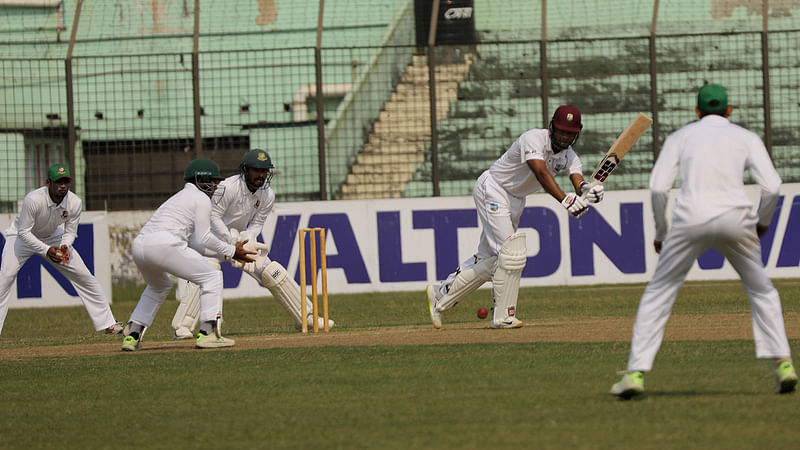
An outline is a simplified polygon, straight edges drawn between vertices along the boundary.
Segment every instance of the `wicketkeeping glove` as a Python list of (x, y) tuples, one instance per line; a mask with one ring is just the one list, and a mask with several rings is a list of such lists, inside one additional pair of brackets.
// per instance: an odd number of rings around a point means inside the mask
[(581, 197), (574, 193), (569, 193), (562, 199), (561, 203), (573, 217), (579, 217), (585, 213), (588, 209), (588, 205)]
[(240, 233), (238, 230), (231, 228), (229, 231), (229, 235), (226, 240), (229, 244), (234, 245), (241, 240), (243, 240), (239, 238)]
[(583, 180), (580, 185), (581, 196), (587, 200), (591, 203), (597, 203), (603, 200), (604, 193), (604, 188), (602, 183), (600, 183), (593, 185)]

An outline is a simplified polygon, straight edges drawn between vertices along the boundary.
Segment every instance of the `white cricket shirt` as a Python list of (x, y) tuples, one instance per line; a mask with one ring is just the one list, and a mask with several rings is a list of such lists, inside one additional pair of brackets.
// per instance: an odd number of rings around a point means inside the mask
[(672, 224), (702, 224), (734, 208), (753, 208), (745, 192), (743, 178), (746, 169), (761, 187), (761, 204), (758, 212), (760, 225), (768, 225), (776, 208), (781, 180), (770, 159), (763, 142), (756, 134), (730, 122), (727, 118), (715, 115), (709, 115), (681, 128), (667, 138), (651, 173), (650, 184), (656, 228), (655, 240), (663, 241), (667, 233), (666, 210), (668, 194), (674, 183), (676, 175), (680, 174), (680, 192), (673, 210)]
[(61, 234), (61, 238), (59, 246), (64, 245), (71, 246), (76, 238), (78, 225), (82, 208), (82, 200), (70, 190), (58, 205), (49, 197), (48, 186), (43, 186), (28, 193), (25, 197), (19, 213), (8, 229), (4, 232), (6, 236), (16, 236), (40, 255), (45, 255), (50, 246), (41, 240)]
[(139, 232), (140, 236), (163, 231), (169, 232), (188, 244), (190, 236), (194, 233), (197, 240), (203, 247), (210, 249), (219, 254), (231, 257), (235, 254), (235, 247), (214, 236), (210, 229), (211, 211), (211, 199), (191, 183), (186, 183), (183, 189), (175, 194), (167, 200), (155, 211), (153, 215), (145, 224)]
[(239, 231), (251, 231), (257, 235), (261, 233), (264, 224), (274, 205), (275, 197), (274, 191), (268, 186), (251, 193), (246, 184), (244, 178), (240, 173), (227, 178), (220, 183), (212, 199), (211, 224), (213, 232), (230, 243), (230, 234), (229, 229), (233, 228)]
[(523, 133), (497, 161), (490, 166), (489, 171), (494, 180), (513, 196), (520, 198), (539, 191), (542, 187), (535, 175), (528, 165), (526, 160), (537, 159), (545, 161), (548, 172), (555, 177), (558, 172), (567, 169), (569, 174), (582, 173), (582, 165), (580, 159), (571, 146), (556, 154), (552, 150), (548, 129), (533, 129)]

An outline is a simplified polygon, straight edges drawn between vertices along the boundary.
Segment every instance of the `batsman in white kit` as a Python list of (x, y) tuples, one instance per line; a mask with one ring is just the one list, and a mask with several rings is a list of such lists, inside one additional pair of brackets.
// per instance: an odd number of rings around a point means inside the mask
[[(246, 248), (258, 252), (255, 261), (249, 264), (233, 263), (268, 289), (279, 304), (287, 311), (294, 321), (296, 329), (300, 329), (302, 325), (300, 289), (281, 264), (268, 258), (267, 245), (256, 242), (266, 220), (274, 207), (275, 195), (270, 185), (274, 166), (269, 153), (261, 149), (252, 149), (244, 154), (239, 165), (240, 172), (223, 180), (219, 185), (212, 199), (211, 222), (212, 231), (219, 238), (230, 243), (247, 240)], [(174, 337), (180, 339), (192, 337), (193, 330), (199, 322), (199, 286), (186, 280), (179, 280), (176, 296), (181, 301), (173, 319)], [(204, 249), (194, 235), (189, 245), (209, 257), (208, 264), (220, 271), (219, 261), (221, 257), (208, 249)], [(306, 319), (309, 326), (313, 326), (313, 316), (309, 313)], [(307, 311), (312, 311), (311, 302), (306, 297)], [(319, 327), (324, 328), (324, 319), (320, 317)], [(329, 320), (329, 328), (334, 326), (334, 322)]]
[[(581, 161), (573, 148), (582, 128), (580, 111), (575, 106), (561, 105), (555, 111), (547, 129), (530, 129), (522, 134), (499, 159), (480, 175), (474, 187), (473, 196), (482, 228), (478, 251), (464, 262), (438, 286), (427, 285), (427, 294), (430, 317), (434, 328), (442, 328), (442, 314), (488, 281), (492, 282), (493, 309), (490, 327), (495, 329), (518, 328), (523, 326), (523, 322), (516, 318), (516, 311), (521, 274), (526, 262), (527, 254), (525, 234), (517, 231), (527, 196), (543, 189), (562, 204), (573, 217), (580, 217), (588, 210), (587, 202), (596, 203), (603, 199), (603, 183), (588, 183), (583, 178)], [(566, 170), (576, 193), (564, 193), (554, 179), (554, 175)]]
[(122, 351), (135, 351), (141, 349), (142, 340), (146, 330), (150, 326), (173, 285), (173, 281), (168, 274), (191, 281), (200, 287), (199, 304), (199, 318), (201, 325), (195, 343), (198, 348), (228, 347), (234, 345), (234, 340), (222, 336), (221, 330), (222, 316), (222, 294), (223, 286), (222, 273), (208, 264), (205, 257), (189, 246), (189, 238), (194, 233), (201, 245), (229, 259), (250, 262), (255, 251), (244, 249), (245, 241), (232, 244), (219, 240), (211, 231), (211, 198), (219, 183), (223, 178), (216, 163), (202, 157), (189, 162), (184, 173), (185, 187), (164, 202), (142, 228), (132, 244), (133, 259), (147, 284), (125, 328)]
[(46, 185), (30, 192), (25, 196), (19, 213), (8, 229), (4, 233), (6, 241), (3, 250), (0, 271), (0, 333), (8, 312), (11, 289), (20, 269), (31, 256), (39, 254), (70, 281), (75, 288), (96, 330), (105, 330), (105, 334), (119, 334), (124, 327), (115, 320), (106, 297), (98, 281), (86, 266), (78, 253), (72, 246), (77, 236), (77, 230), (82, 210), (82, 200), (69, 189), (72, 179), (68, 166), (54, 163), (48, 170)]
[[(766, 233), (778, 202), (781, 180), (760, 137), (728, 120), (732, 110), (725, 87), (708, 83), (698, 91), (696, 114), (699, 120), (682, 127), (667, 138), (651, 173), (650, 186), (656, 231), (653, 248), (660, 255), (653, 276), (641, 298), (634, 325), (627, 368), (621, 380), (612, 386), (610, 393), (622, 398), (630, 398), (644, 393), (644, 372), (650, 371), (663, 339), (664, 330), (678, 292), (695, 260), (711, 247), (719, 251), (738, 273), (751, 306), (752, 326), (757, 358), (775, 360), (775, 393), (794, 392), (798, 379), (792, 361), (785, 329), (780, 298), (762, 266), (760, 237)], [(756, 211), (746, 194), (743, 181), (746, 170), (760, 186), (760, 203)], [(680, 192), (673, 208), (671, 227), (668, 232), (666, 213), (669, 192), (680, 173)]]

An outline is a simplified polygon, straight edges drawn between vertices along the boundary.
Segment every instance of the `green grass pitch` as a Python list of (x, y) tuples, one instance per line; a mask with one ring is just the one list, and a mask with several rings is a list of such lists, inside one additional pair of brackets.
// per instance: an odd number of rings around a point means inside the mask
[[(456, 343), (450, 344), (346, 345), (121, 353), (35, 357), (25, 356), (26, 351), (65, 344), (94, 345), (122, 340), (92, 332), (83, 308), (10, 310), (0, 341), (0, 448), (228, 448), (721, 448), (794, 448), (800, 440), (797, 424), (798, 395), (772, 395), (772, 370), (766, 362), (755, 360), (752, 339), (665, 340), (653, 371), (645, 377), (646, 394), (641, 400), (619, 401), (606, 393), (627, 361), (628, 341)], [(534, 288), (520, 290), (519, 315), (529, 328), (538, 326), (536, 321), (618, 317), (629, 320), (634, 314), (644, 285)], [(338, 321), (332, 333), (381, 333), (393, 328), (428, 325), (424, 292), (331, 296), (332, 317)], [(226, 334), (234, 338), (296, 336), (288, 317), (272, 299), (241, 299), (226, 302)], [(677, 315), (746, 314), (750, 309), (738, 282), (687, 283), (672, 312)], [(482, 289), (445, 315), (445, 325), (479, 323), (474, 310), (486, 305), (490, 293)], [(145, 345), (171, 341), (169, 323), (177, 303), (168, 299), (144, 341)], [(796, 280), (775, 280), (789, 317), (800, 311), (800, 283)], [(112, 308), (119, 319), (127, 319), (142, 287), (116, 288)], [(480, 333), (513, 333), (517, 330), (485, 330)], [(790, 343), (796, 351), (800, 342), (792, 337)]]

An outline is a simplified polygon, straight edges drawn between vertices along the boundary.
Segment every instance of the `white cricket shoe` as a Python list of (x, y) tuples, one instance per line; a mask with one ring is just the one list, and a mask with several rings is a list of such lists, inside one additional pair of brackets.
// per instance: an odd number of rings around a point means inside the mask
[(116, 323), (110, 326), (104, 330), (104, 333), (110, 335), (116, 334), (120, 334), (122, 333), (124, 329), (124, 325), (120, 322), (116, 322)]
[[(318, 328), (320, 329), (324, 329), (325, 321), (324, 317), (318, 316)], [(313, 314), (307, 316), (307, 327), (312, 328), (314, 323), (313, 320)], [(335, 323), (332, 319), (328, 319), (328, 325), (329, 329), (334, 327)]]
[(428, 299), (430, 317), (434, 328), (439, 329), (442, 327), (442, 317), (443, 313), (437, 310), (436, 305), (437, 302), (435, 293), (435, 289), (433, 285), (427, 285), (426, 290), (427, 299)]
[(643, 373), (640, 371), (636, 371), (632, 372), (624, 372), (622, 379), (613, 385), (610, 391), (610, 394), (617, 396), (623, 399), (628, 399), (640, 395), (644, 392), (644, 388)]
[(198, 332), (195, 346), (198, 348), (213, 348), (230, 347), (234, 345), (235, 341), (231, 339), (220, 336), (218, 338), (214, 332), (207, 335)]
[(173, 338), (177, 340), (188, 339), (193, 338), (194, 336), (191, 330), (187, 327), (178, 327), (180, 328), (174, 330), (174, 333)]
[(519, 328), (523, 327), (524, 323), (513, 316), (509, 316), (502, 320), (498, 321), (492, 320), (491, 325), (490, 323), (490, 328), (495, 329), (502, 329)]
[[(308, 329), (313, 330), (313, 314), (307, 315), (307, 325)], [(323, 317), (318, 317), (318, 329), (323, 330), (325, 322)], [(335, 322), (331, 319), (328, 319), (328, 328), (331, 329), (335, 326)], [(302, 329), (301, 325), (296, 323), (294, 328), (298, 331), (301, 331)]]

